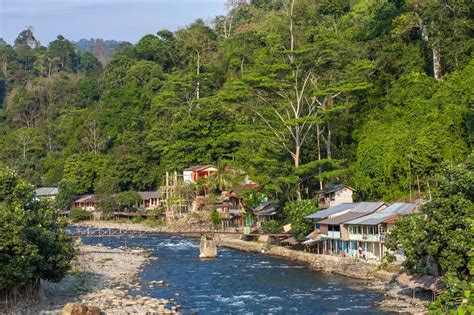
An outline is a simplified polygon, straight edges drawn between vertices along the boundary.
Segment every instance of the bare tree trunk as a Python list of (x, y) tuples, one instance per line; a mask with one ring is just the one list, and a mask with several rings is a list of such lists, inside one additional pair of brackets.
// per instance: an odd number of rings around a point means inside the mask
[[(321, 132), (319, 124), (316, 125), (317, 144), (317, 153), (318, 161), (321, 161), (321, 143), (320, 139), (321, 135)], [(323, 188), (323, 182), (321, 177), (322, 171), (320, 163), (318, 167), (319, 179), (319, 187), (321, 191)]]
[(295, 60), (295, 57), (293, 53), (295, 46), (294, 26), (293, 14), (294, 12), (294, 6), (295, 0), (291, 0), (290, 6), (289, 10), (288, 15), (290, 19), (289, 29), (290, 33), (290, 51), (292, 52), (289, 56), (290, 61), (292, 64)]
[(329, 123), (327, 123), (327, 133), (326, 144), (327, 158), (330, 159), (332, 158), (332, 133), (331, 128)]
[(200, 53), (201, 52), (197, 51), (197, 67), (196, 71), (197, 77), (196, 97), (196, 99), (200, 100), (200, 77), (199, 79), (200, 71)]
[[(294, 158), (294, 163), (295, 169), (298, 169), (300, 164), (300, 158), (301, 144), (296, 144)], [(299, 176), (299, 174), (297, 179), (296, 186), (296, 196), (298, 201), (300, 201), (302, 200), (301, 189), (302, 191), (301, 184), (301, 180)]]
[(433, 55), (433, 67), (434, 77), (436, 80), (440, 80), (441, 78), (442, 73), (441, 66), (441, 58), (438, 47), (436, 47), (432, 49)]
[(433, 69), (433, 73), (434, 77), (436, 80), (440, 80), (442, 75), (441, 64), (441, 58), (439, 50), (439, 47), (435, 44), (430, 45), (429, 40), (428, 32), (423, 20), (421, 18), (419, 21), (419, 25), (421, 30), (422, 38), (426, 43), (428, 46), (432, 46), (432, 53)]

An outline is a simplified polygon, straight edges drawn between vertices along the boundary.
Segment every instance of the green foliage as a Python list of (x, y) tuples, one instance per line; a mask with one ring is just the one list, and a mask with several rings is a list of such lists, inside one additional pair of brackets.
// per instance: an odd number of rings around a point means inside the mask
[(91, 213), (88, 211), (87, 210), (75, 209), (70, 212), (68, 218), (74, 221), (79, 220), (77, 221), (86, 220), (90, 220), (91, 218)]
[(125, 191), (127, 192), (122, 192), (118, 194), (115, 196), (115, 200), (120, 207), (125, 211), (135, 211), (137, 208), (137, 204), (142, 201), (142, 199), (138, 193), (134, 191)]
[(251, 210), (255, 208), (264, 202), (268, 200), (268, 196), (266, 194), (255, 189), (243, 189), (239, 191), (239, 196), (241, 199), (241, 201), (245, 208)]
[(447, 288), (442, 295), (438, 298), (434, 307), (438, 308), (444, 312), (452, 310), (460, 305), (466, 291), (472, 289), (472, 270), (471, 272), (472, 244), (474, 244), (474, 229), (472, 224), (474, 220), (474, 157), (472, 154), (465, 163), (454, 166), (448, 166), (443, 171), (443, 176), (435, 176), (436, 190), (433, 194), (433, 199), (422, 206), (422, 215), (417, 214), (398, 220), (386, 240), (386, 247), (393, 249), (402, 248), (407, 258), (403, 265), (411, 272), (430, 272), (443, 275), (443, 281)]
[(296, 239), (300, 240), (304, 240), (307, 234), (308, 235), (312, 228), (312, 221), (305, 218), (307, 216), (317, 211), (317, 206), (310, 200), (303, 200), (301, 201), (290, 201), (285, 204), (284, 211), (284, 218), (286, 223), (291, 223), (292, 228), (292, 232)]
[[(101, 209), (108, 212), (120, 207), (113, 196), (119, 192), (151, 190), (161, 185), (164, 172), (180, 170), (191, 165), (211, 163), (241, 170), (282, 204), (289, 200), (314, 197), (321, 184), (344, 182), (356, 188), (359, 199), (391, 201), (425, 196), (437, 184), (430, 179), (443, 171), (443, 162), (459, 163), (468, 156), (474, 142), (473, 9), (472, 1), (368, 1), (294, 1), (293, 10), (281, 0), (255, 0), (245, 5), (237, 0), (226, 16), (218, 17), (211, 25), (199, 20), (175, 32), (163, 30), (143, 37), (134, 45), (123, 45), (103, 68), (91, 53), (78, 53), (67, 39), (60, 36), (46, 47), (41, 46), (30, 28), (22, 31), (12, 46), (0, 40), (0, 164), (16, 169), (21, 177), (36, 185), (64, 186), (56, 208), (65, 210), (72, 194), (97, 193)], [(428, 253), (439, 256), (440, 266), (450, 259), (457, 274), (465, 256), (463, 246), (449, 250), (422, 241), (428, 236), (419, 233), (403, 240), (409, 258), (406, 263), (419, 270), (418, 258)], [(209, 179), (207, 185), (217, 192), (234, 185), (234, 174), (223, 172)], [(424, 231), (425, 222), (418, 217), (408, 217), (401, 228)], [(244, 196), (244, 205), (251, 209), (263, 200), (256, 195)], [(460, 220), (453, 204), (466, 201), (452, 199), (436, 206), (448, 208)], [(455, 229), (449, 236), (459, 237)], [(440, 65), (433, 62), (439, 54)], [(448, 220), (450, 227), (459, 227)], [(433, 225), (434, 232), (441, 228)]]
[(150, 218), (146, 220), (143, 223), (148, 226), (153, 227), (157, 227), (162, 226), (166, 223), (163, 221), (152, 218)]
[(219, 213), (215, 210), (214, 209), (211, 213), (211, 221), (214, 226), (217, 226), (220, 222), (221, 221)]
[(262, 226), (264, 232), (266, 233), (273, 234), (279, 232), (281, 229), (281, 223), (275, 220), (271, 220), (264, 222)]
[(133, 216), (132, 221), (133, 223), (137, 224), (143, 222), (143, 218), (141, 216), (137, 215), (135, 216)]
[(71, 261), (75, 253), (73, 246), (63, 226), (57, 223), (55, 210), (33, 201), (33, 187), (20, 179), (16, 173), (9, 169), (0, 169), (0, 236), (2, 240), (0, 244), (0, 291), (7, 292), (16, 289), (20, 289), (40, 279), (55, 281), (61, 280), (69, 269)]

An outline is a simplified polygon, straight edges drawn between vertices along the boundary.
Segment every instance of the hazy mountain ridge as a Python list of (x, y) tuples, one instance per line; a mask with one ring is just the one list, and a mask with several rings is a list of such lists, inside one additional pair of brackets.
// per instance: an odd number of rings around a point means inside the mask
[(89, 52), (93, 54), (103, 65), (107, 63), (111, 58), (114, 53), (121, 47), (125, 45), (132, 45), (129, 43), (124, 41), (112, 40), (106, 40), (98, 38), (94, 38), (86, 39), (84, 38), (74, 43), (78, 50), (82, 53)]

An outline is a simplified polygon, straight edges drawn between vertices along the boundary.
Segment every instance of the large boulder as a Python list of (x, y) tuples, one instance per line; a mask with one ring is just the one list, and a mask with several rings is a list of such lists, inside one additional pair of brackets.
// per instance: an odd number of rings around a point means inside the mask
[(64, 306), (64, 307), (61, 312), (61, 315), (101, 315), (101, 311), (99, 307), (93, 306), (88, 306), (83, 304), (77, 303), (69, 303)]
[(200, 249), (200, 253), (199, 257), (202, 258), (213, 258), (217, 257), (217, 246), (214, 237), (210, 236), (203, 235), (201, 236)]

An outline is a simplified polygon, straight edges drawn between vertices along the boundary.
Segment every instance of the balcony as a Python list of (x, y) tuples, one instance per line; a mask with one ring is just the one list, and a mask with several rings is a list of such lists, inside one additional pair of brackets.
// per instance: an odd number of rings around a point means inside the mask
[(328, 231), (328, 238), (341, 238), (341, 234), (340, 231)]
[(376, 242), (380, 241), (380, 237), (381, 238), (379, 235), (367, 234), (350, 234), (349, 237), (350, 240), (365, 241), (369, 241)]

